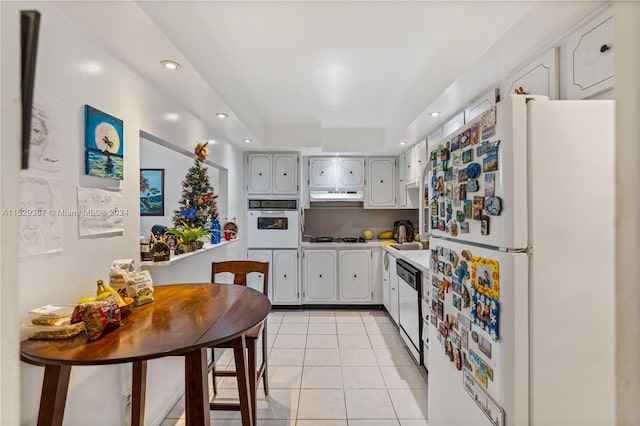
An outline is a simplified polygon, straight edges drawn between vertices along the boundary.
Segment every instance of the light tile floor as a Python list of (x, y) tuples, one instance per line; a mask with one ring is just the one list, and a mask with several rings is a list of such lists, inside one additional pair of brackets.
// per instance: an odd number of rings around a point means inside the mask
[[(260, 384), (257, 399), (257, 426), (427, 426), (427, 390), (426, 373), (422, 367), (417, 367), (405, 348), (393, 323), (383, 311), (312, 310), (275, 311), (268, 316), (269, 375), (270, 394), (266, 397)], [(237, 386), (233, 377), (219, 377), (217, 401), (237, 401)], [(241, 426), (240, 413), (232, 411), (212, 411), (210, 415), (212, 425)], [(181, 426), (185, 425), (183, 396), (163, 422), (161, 426)], [(227, 349), (215, 352), (217, 368), (233, 367), (232, 352)]]

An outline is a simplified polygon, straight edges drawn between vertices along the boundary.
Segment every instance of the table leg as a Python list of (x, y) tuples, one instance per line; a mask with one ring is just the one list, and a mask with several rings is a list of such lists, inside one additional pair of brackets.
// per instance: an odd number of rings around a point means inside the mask
[(210, 426), (209, 407), (208, 376), (207, 359), (206, 348), (202, 348), (185, 354), (185, 398), (186, 424), (189, 426)]
[(242, 336), (234, 340), (232, 344), (234, 351), (235, 362), (238, 385), (240, 406), (243, 426), (253, 426), (252, 405), (249, 388), (249, 381), (247, 363), (245, 355), (245, 338), (243, 334)]
[(131, 426), (144, 426), (145, 403), (146, 393), (146, 384), (147, 362), (148, 361), (141, 361), (133, 362), (132, 387), (132, 397)]
[(71, 365), (46, 365), (45, 370), (37, 426), (43, 426), (47, 425), (54, 426), (58, 426), (62, 425), (71, 369)]

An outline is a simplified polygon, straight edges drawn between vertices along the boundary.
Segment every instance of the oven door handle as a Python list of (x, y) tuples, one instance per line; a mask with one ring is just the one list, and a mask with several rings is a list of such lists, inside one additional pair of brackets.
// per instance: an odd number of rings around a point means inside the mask
[(285, 211), (260, 211), (261, 216), (272, 217), (282, 217), (286, 216), (286, 215)]

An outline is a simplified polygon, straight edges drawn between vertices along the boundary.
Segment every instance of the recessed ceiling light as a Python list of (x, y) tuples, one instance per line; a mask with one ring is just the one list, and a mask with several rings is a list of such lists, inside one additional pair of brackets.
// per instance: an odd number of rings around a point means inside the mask
[(228, 116), (228, 114), (224, 113), (216, 113), (216, 116), (219, 118), (227, 118)]
[(406, 141), (402, 141), (401, 140), (400, 145), (405, 145), (408, 143)]
[(163, 60), (162, 62), (161, 60), (161, 65), (167, 69), (172, 70), (176, 70), (180, 68), (181, 66), (180, 64), (174, 61), (167, 60)]
[(245, 144), (246, 143), (248, 143), (252, 142), (252, 139), (244, 139)]
[(430, 112), (429, 114), (430, 116), (435, 117), (441, 114), (441, 112)]

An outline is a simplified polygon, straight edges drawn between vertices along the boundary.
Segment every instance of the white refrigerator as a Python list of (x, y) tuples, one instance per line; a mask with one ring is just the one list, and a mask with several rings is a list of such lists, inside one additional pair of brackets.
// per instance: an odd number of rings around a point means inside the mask
[(431, 325), (429, 329), (429, 358), (428, 425), (615, 425), (615, 327), (614, 314), (615, 212), (614, 105), (612, 101), (550, 101), (544, 96), (511, 96), (442, 141), (429, 147), (428, 202), (426, 214), (430, 236)]

